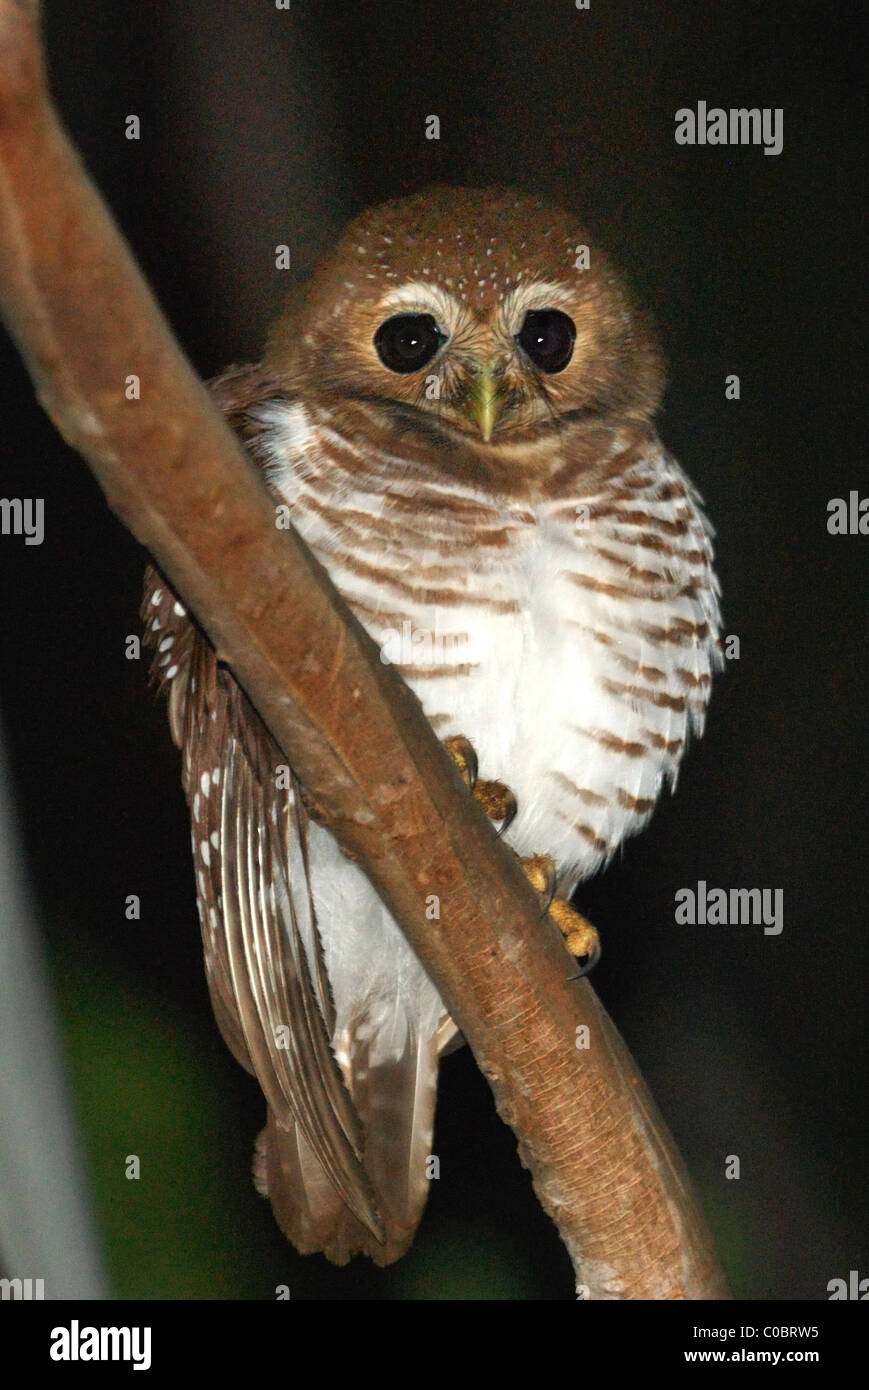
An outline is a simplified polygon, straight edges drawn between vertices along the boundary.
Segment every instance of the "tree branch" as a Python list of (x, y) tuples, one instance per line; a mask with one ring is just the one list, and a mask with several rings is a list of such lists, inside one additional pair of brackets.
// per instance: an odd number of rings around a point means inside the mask
[[(346, 607), (324, 571), (294, 533), (276, 530), (274, 509), (261, 483), (189, 366), (51, 108), (44, 83), (35, 0), (0, 0), (0, 305), (50, 418), (96, 474), (114, 511), (153, 555), (247, 692), (312, 798), (315, 814), (368, 874), (435, 982), (492, 1086), (501, 1116), (514, 1128), (539, 1198), (557, 1225), (591, 1298), (719, 1298), (728, 1294), (681, 1161), (623, 1043), (586, 981), (569, 981), (573, 965), (512, 856), (466, 791), (414, 698)], [(141, 400), (127, 400), (124, 382), (134, 373), (141, 381)], [(440, 897), (440, 921), (426, 918), (427, 895)], [(577, 1027), (589, 1027), (589, 1050), (577, 1049)]]

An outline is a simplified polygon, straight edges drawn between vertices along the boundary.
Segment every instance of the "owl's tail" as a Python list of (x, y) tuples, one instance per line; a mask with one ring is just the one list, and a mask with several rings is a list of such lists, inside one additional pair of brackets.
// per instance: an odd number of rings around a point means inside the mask
[(354, 1037), (351, 1064), (346, 1070), (352, 1100), (364, 1126), (363, 1166), (375, 1196), (383, 1227), (384, 1239), (361, 1222), (336, 1192), (298, 1125), (283, 1129), (270, 1110), (267, 1125), (258, 1137), (254, 1162), (254, 1178), (258, 1191), (269, 1198), (276, 1220), (301, 1254), (321, 1252), (336, 1265), (344, 1265), (357, 1253), (367, 1254), (378, 1266), (394, 1262), (409, 1249), (426, 1201), (432, 1172), (432, 1142), (439, 1052), (444, 1032), (434, 1037), (409, 1037), (403, 1055), (396, 1060), (372, 1063), (370, 1045)]

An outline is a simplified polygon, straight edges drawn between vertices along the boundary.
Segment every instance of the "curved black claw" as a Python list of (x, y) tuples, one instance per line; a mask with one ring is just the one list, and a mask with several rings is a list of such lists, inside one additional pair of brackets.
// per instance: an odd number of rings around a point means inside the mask
[(520, 859), (524, 873), (541, 899), (541, 918), (548, 913), (555, 897), (557, 882), (557, 873), (554, 861), (547, 855), (534, 855)]
[(455, 735), (444, 740), (444, 746), (450, 754), (458, 768), (459, 772), (469, 789), (473, 791), (477, 781), (478, 773), (478, 762), (475, 750), (470, 741), (463, 736)]
[(478, 781), (473, 790), (474, 797), (493, 824), (500, 822), (497, 832), (499, 836), (503, 835), (512, 823), (518, 813), (518, 802), (513, 792), (502, 783), (495, 781)]
[(503, 836), (512, 824), (515, 819), (518, 812), (518, 803), (516, 797), (509, 789), (505, 789), (506, 795), (505, 800), (506, 806), (500, 826), (497, 831), (498, 837)]
[(586, 976), (593, 970), (600, 960), (602, 953), (602, 946), (599, 939), (593, 950), (588, 956), (584, 958), (585, 962), (576, 973), (568, 977), (568, 981), (572, 981), (577, 980)]

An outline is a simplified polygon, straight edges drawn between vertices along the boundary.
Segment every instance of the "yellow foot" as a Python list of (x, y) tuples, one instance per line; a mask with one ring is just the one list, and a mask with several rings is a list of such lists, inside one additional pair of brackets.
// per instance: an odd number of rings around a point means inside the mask
[(549, 914), (564, 935), (567, 948), (573, 956), (579, 959), (586, 958), (581, 974), (587, 973), (597, 964), (601, 954), (601, 942), (597, 929), (566, 900), (561, 898), (554, 898), (550, 906)]
[[(583, 975), (592, 969), (600, 957), (601, 945), (598, 931), (564, 899), (555, 896), (557, 877), (556, 864), (550, 856), (539, 854), (520, 859), (523, 870), (541, 899), (544, 914), (548, 914), (562, 933), (568, 950), (584, 963), (579, 973)], [(517, 801), (511, 790), (500, 782), (479, 780), (476, 752), (469, 740), (461, 736), (452, 736), (444, 741), (444, 745), (456, 764), (461, 776), (479, 804), (493, 822), (500, 822), (498, 833), (503, 834), (517, 815)]]
[(480, 780), (478, 776), (478, 767), (476, 754), (470, 741), (461, 736), (454, 736), (444, 741), (444, 745), (454, 760), (463, 779), (476, 800), (490, 820), (498, 823), (498, 834), (503, 835), (517, 814), (517, 802), (515, 796), (509, 788), (500, 782)]
[(524, 873), (541, 898), (544, 910), (563, 934), (567, 948), (574, 957), (585, 960), (580, 974), (587, 974), (599, 960), (601, 952), (600, 938), (596, 928), (563, 898), (555, 896), (557, 873), (554, 861), (548, 855), (534, 855), (520, 860)]

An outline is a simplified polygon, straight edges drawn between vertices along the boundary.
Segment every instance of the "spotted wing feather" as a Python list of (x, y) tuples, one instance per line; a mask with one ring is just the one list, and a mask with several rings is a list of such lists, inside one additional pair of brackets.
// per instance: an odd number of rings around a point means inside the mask
[[(336, 1198), (375, 1245), (384, 1242), (383, 1222), (361, 1158), (364, 1141), (361, 1125), (329, 1042), (333, 1011), (323, 963), (308, 874), (307, 819), (297, 782), (282, 765), (280, 752), (228, 671), (219, 667), (212, 648), (155, 571), (149, 570), (143, 610), (155, 656), (155, 675), (168, 688), (173, 735), (184, 751), (183, 780), (191, 815), (198, 901), (208, 982), (215, 1014), (225, 1040), (239, 1062), (257, 1077), (269, 1104), (269, 1126), (314, 1158), (331, 1201)], [(316, 1202), (306, 1215), (304, 1198), (297, 1213), (286, 1203), (288, 1234), (303, 1243), (309, 1223), (317, 1224)]]

